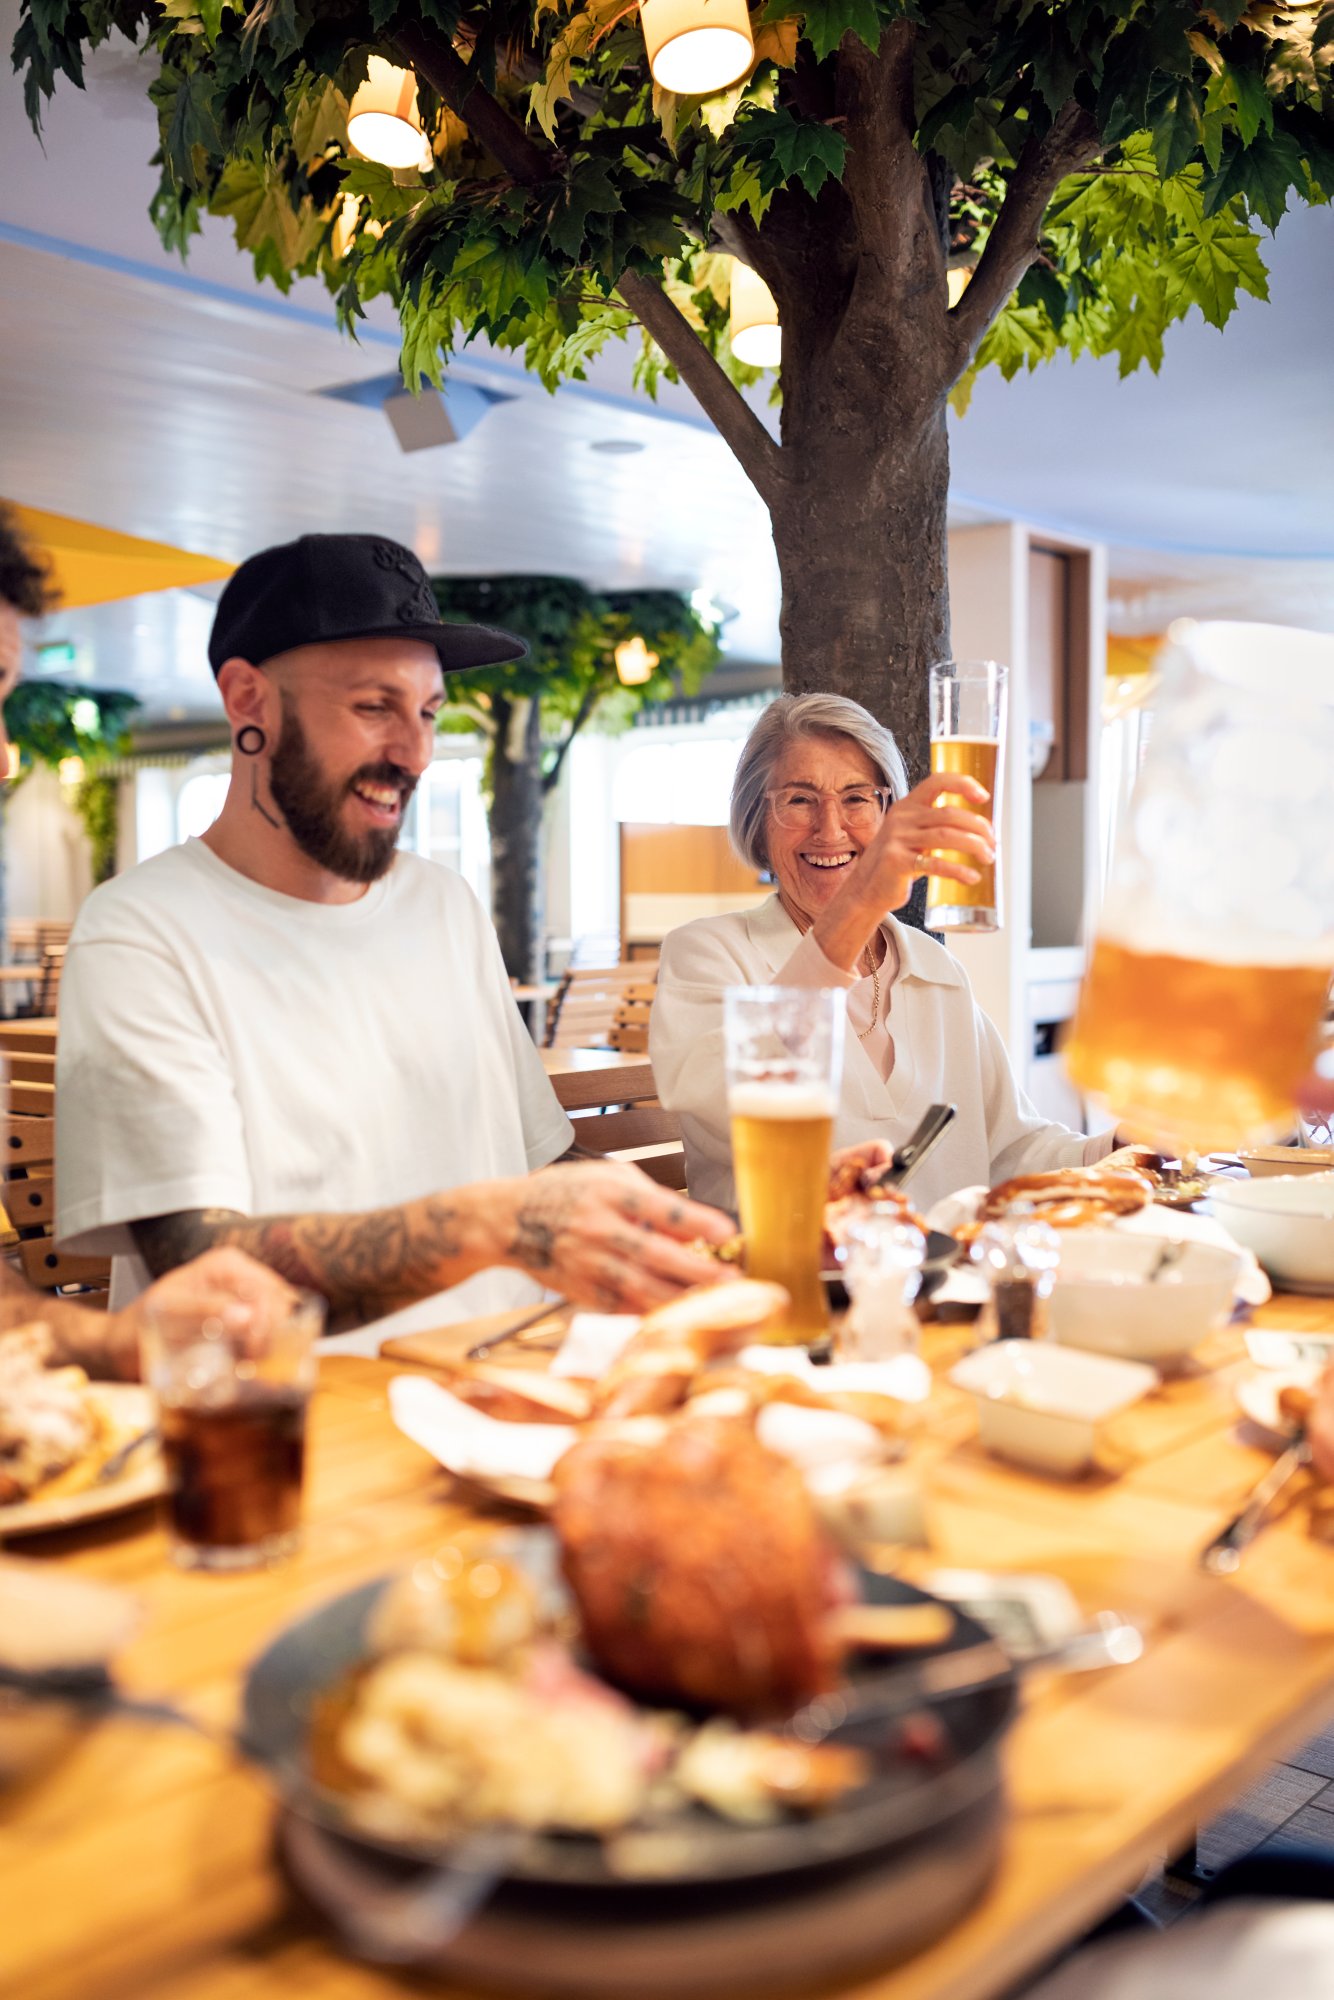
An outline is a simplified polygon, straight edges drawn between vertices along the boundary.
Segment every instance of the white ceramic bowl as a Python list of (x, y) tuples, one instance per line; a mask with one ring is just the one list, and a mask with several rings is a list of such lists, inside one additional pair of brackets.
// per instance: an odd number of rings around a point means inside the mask
[[(1063, 1344), (1130, 1359), (1163, 1362), (1184, 1356), (1230, 1317), (1243, 1261), (1238, 1252), (1204, 1241), (1171, 1241), (1107, 1228), (1063, 1232), (1061, 1263), (1048, 1307), (1053, 1338)], [(1166, 1250), (1174, 1255), (1155, 1280), (1150, 1275)]]
[(1250, 1181), (1238, 1180), (1219, 1181), (1211, 1190), (1211, 1207), (1232, 1236), (1252, 1251), (1273, 1279), (1289, 1288), (1323, 1294), (1334, 1293), (1334, 1172), (1317, 1175), (1283, 1176)]
[(1094, 1460), (1099, 1424), (1148, 1393), (1159, 1381), (1154, 1370), (1142, 1364), (1079, 1351), (1056, 1343), (1015, 1339), (995, 1342), (968, 1355), (951, 1370), (950, 1380), (976, 1397), (981, 1441), (998, 1454), (1045, 1471), (1066, 1474), (1082, 1471)]

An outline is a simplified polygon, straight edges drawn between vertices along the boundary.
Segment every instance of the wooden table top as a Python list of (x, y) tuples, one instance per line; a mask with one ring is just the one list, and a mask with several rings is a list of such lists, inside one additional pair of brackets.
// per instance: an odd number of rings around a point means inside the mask
[[(1072, 1482), (1009, 1470), (979, 1449), (969, 1400), (941, 1380), (915, 1424), (909, 1462), (921, 1468), (934, 1547), (911, 1565), (1045, 1571), (1064, 1578), (1088, 1612), (1112, 1607), (1141, 1621), (1149, 1644), (1135, 1666), (1032, 1686), (1004, 1757), (1012, 1811), (999, 1873), (977, 1908), (935, 1945), (898, 1968), (837, 1989), (836, 2000), (991, 2000), (1106, 1913), (1148, 1869), (1334, 1711), (1334, 1550), (1323, 1545), (1301, 1492), (1226, 1582), (1201, 1575), (1195, 1558), (1270, 1460), (1237, 1430), (1229, 1386), (1243, 1355), (1239, 1335), (1223, 1335), (1193, 1368), (1116, 1421), (1103, 1468)], [(35, 2000), (374, 2000), (427, 1991), (418, 1981), (354, 1964), (294, 1910), (268, 1857), (272, 1803), (259, 1779), (189, 1734), (120, 1721), (93, 1730), (61, 1764), (0, 1811), (0, 1869), (7, 1918), (0, 1928), (0, 1989)], [(312, 1413), (306, 1537), (302, 1555), (273, 1573), (223, 1579), (172, 1571), (152, 1515), (141, 1512), (17, 1545), (15, 1550), (135, 1589), (145, 1621), (120, 1663), (127, 1686), (177, 1697), (217, 1725), (234, 1716), (241, 1670), (276, 1629), (318, 1602), (435, 1547), (461, 1515), (448, 1478), (391, 1426), (386, 1405), (390, 1363), (339, 1356), (325, 1361)], [(1267, 1326), (1334, 1332), (1334, 1303), (1280, 1296), (1256, 1317)], [(968, 1329), (931, 1329), (928, 1356), (943, 1370), (967, 1342)], [(440, 1981), (428, 1989), (448, 2000), (473, 1999)], [(454, 1329), (463, 1348), (477, 1327)]]

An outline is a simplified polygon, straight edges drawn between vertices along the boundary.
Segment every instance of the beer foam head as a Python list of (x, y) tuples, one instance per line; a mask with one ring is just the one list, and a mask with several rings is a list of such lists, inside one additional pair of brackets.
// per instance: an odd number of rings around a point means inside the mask
[(763, 1120), (810, 1120), (831, 1118), (838, 1109), (834, 1095), (822, 1085), (805, 1080), (763, 1079), (731, 1083), (728, 1094), (728, 1104), (730, 1115)]

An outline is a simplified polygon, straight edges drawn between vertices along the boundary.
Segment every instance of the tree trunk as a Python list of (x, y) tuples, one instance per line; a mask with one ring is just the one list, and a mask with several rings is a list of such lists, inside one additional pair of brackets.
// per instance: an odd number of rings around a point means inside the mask
[(491, 751), (489, 829), (491, 838), (493, 918), (507, 970), (511, 976), (527, 983), (540, 977), (543, 903), (541, 857), (543, 822), (542, 747), (539, 702), (530, 699), (506, 700), (496, 697), (492, 706), (497, 728)]
[(943, 408), (925, 413), (906, 411), (886, 443), (825, 439), (799, 450), (803, 477), (780, 494), (770, 511), (782, 582), (781, 628), (784, 688), (790, 692), (829, 691), (857, 699), (893, 731), (914, 783), (928, 771), (928, 668), (950, 654), (946, 524), (948, 449)]

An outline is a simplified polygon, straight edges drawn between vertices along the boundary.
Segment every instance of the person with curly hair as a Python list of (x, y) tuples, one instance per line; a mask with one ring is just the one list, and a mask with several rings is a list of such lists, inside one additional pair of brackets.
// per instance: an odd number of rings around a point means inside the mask
[(7, 753), (8, 742), (3, 723), (3, 705), (19, 679), (22, 653), (22, 619), (41, 615), (58, 603), (58, 593), (51, 578), (47, 563), (24, 537), (11, 510), (0, 504), (0, 758)]

